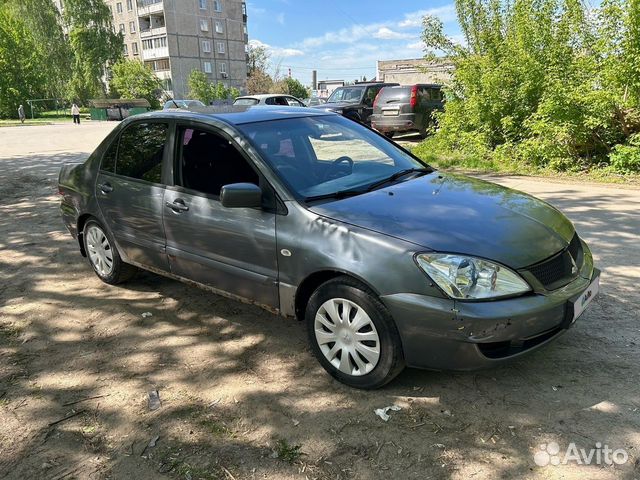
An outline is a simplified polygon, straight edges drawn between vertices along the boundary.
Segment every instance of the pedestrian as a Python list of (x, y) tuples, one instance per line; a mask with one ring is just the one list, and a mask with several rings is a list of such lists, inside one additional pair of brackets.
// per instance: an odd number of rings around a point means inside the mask
[(25, 118), (25, 113), (23, 105), (21, 104), (18, 109), (18, 115), (21, 122), (22, 123), (24, 124)]
[(73, 121), (75, 125), (76, 124), (80, 125), (80, 112), (79, 107), (74, 102), (71, 107), (71, 113), (73, 117)]

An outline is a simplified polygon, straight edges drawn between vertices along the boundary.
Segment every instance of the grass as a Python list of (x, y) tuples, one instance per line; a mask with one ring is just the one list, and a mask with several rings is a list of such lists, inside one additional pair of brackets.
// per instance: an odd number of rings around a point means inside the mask
[(635, 185), (640, 185), (640, 174), (628, 174), (624, 175), (616, 172), (607, 167), (594, 167), (588, 170), (559, 171), (548, 168), (543, 168), (521, 163), (499, 161), (494, 156), (465, 154), (460, 152), (439, 151), (427, 140), (413, 147), (412, 152), (427, 163), (439, 169), (472, 173), (483, 173), (509, 175), (525, 175), (530, 176), (553, 177), (559, 179)]
[[(26, 125), (24, 126), (33, 125), (46, 125), (56, 123), (68, 123), (72, 122), (72, 117), (68, 110), (36, 111), (34, 120), (31, 117), (31, 112), (29, 108), (25, 108), (26, 119), (23, 125), (19, 119), (14, 118), (10, 119), (0, 119), (0, 127), (4, 127)], [(81, 117), (84, 119), (89, 112), (89, 108), (81, 108), (80, 111)]]
[(283, 439), (279, 439), (276, 443), (275, 452), (278, 458), (290, 464), (292, 464), (299, 459), (302, 454), (301, 449), (301, 445), (293, 445), (289, 444), (287, 440)]

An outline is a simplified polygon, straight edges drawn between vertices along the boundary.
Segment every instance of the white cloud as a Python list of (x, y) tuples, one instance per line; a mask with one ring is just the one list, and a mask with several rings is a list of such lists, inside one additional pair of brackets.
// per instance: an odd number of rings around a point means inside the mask
[(268, 44), (262, 42), (256, 39), (249, 40), (250, 45), (254, 47), (261, 47), (266, 49), (270, 54), (273, 60), (276, 60), (282, 58), (286, 58), (300, 56), (304, 55), (304, 51), (298, 49), (292, 48), (275, 47)]
[(396, 25), (400, 28), (414, 28), (422, 26), (422, 20), (425, 15), (428, 15), (438, 17), (444, 24), (456, 20), (456, 13), (454, 4), (450, 4), (439, 7), (405, 14), (405, 19), (401, 21)]
[(266, 13), (266, 9), (261, 7), (257, 7), (254, 3), (250, 2), (247, 3), (248, 15), (250, 16), (257, 15), (261, 15), (265, 13)]
[(280, 13), (276, 16), (276, 20), (280, 25), (284, 25), (285, 23), (285, 15), (284, 13)]
[(401, 33), (394, 31), (387, 27), (380, 27), (373, 35), (374, 38), (382, 39), (387, 40), (406, 39), (414, 37), (413, 35), (406, 33)]
[(424, 49), (425, 44), (421, 41), (417, 41), (419, 42), (410, 43), (406, 45), (406, 48), (409, 49), (416, 50), (420, 50)]

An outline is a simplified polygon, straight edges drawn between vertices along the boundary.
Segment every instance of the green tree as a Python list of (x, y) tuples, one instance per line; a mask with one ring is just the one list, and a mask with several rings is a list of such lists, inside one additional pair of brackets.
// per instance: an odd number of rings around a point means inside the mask
[(454, 79), (448, 89), (445, 113), (439, 117), (439, 129), (430, 143), (435, 147), (450, 151), (461, 151), (469, 155), (558, 169), (574, 169), (606, 162), (611, 149), (632, 134), (635, 128), (628, 120), (637, 117), (636, 100), (640, 91), (640, 49), (638, 0), (606, 0), (598, 12), (588, 12), (581, 0), (456, 0), (457, 16), (465, 41), (461, 45), (445, 35), (442, 22), (433, 16), (424, 18), (423, 42), (433, 51), (427, 58), (433, 59), (435, 50), (441, 52), (455, 65)]
[(274, 88), (270, 89), (272, 93), (283, 93), (291, 95), (300, 99), (305, 99), (309, 97), (311, 92), (309, 88), (305, 87), (299, 80), (292, 78), (288, 77), (274, 85)]
[(239, 90), (233, 87), (227, 87), (223, 84), (218, 82), (214, 83), (210, 82), (206, 74), (198, 70), (192, 70), (189, 76), (188, 82), (189, 86), (189, 96), (194, 99), (197, 99), (208, 105), (215, 100), (228, 100), (239, 96)]
[(143, 98), (148, 100), (152, 108), (157, 109), (161, 106), (159, 100), (161, 89), (161, 82), (149, 67), (145, 66), (143, 62), (136, 60), (129, 60), (123, 59), (114, 65), (112, 69), (112, 78), (110, 84), (112, 93), (122, 98), (132, 99), (137, 98)]
[(22, 103), (28, 112), (26, 100), (43, 96), (47, 89), (47, 78), (45, 72), (46, 58), (42, 54), (35, 39), (26, 24), (8, 4), (0, 5), (0, 117), (17, 117), (17, 108)]
[(122, 35), (114, 33), (110, 8), (101, 0), (64, 0), (64, 20), (69, 29), (69, 39), (73, 55), (72, 76), (69, 86), (69, 95), (84, 102), (93, 96), (106, 95), (106, 86), (103, 81), (106, 76), (106, 66), (116, 64), (123, 56), (123, 40)]
[(51, 0), (6, 0), (5, 6), (13, 11), (16, 16), (21, 19), (36, 43), (35, 47), (43, 61), (41, 67), (46, 80), (46, 90), (42, 96), (54, 98), (64, 96), (67, 83), (70, 77), (71, 69), (71, 51), (70, 46), (63, 32), (61, 14)]

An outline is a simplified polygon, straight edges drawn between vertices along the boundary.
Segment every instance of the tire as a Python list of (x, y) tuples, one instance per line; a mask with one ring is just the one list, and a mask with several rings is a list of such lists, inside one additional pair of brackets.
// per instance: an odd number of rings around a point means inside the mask
[(310, 345), (316, 357), (325, 370), (339, 381), (349, 386), (361, 389), (375, 389), (387, 384), (403, 370), (405, 365), (399, 334), (393, 320), (383, 304), (373, 293), (363, 285), (350, 277), (343, 276), (331, 280), (321, 285), (312, 295), (306, 307), (305, 317)]
[(392, 139), (394, 136), (394, 132), (385, 132), (384, 134), (386, 138)]
[(137, 271), (137, 268), (123, 262), (112, 237), (106, 229), (96, 219), (92, 219), (86, 222), (83, 231), (83, 240), (85, 249), (89, 262), (97, 276), (104, 282), (108, 284), (114, 285), (125, 282), (133, 277)]

